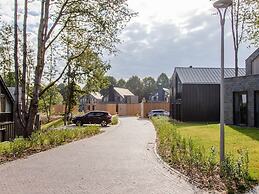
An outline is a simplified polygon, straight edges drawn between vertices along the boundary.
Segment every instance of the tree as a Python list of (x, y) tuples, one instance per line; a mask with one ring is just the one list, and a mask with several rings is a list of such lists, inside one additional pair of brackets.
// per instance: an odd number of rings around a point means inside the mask
[(52, 111), (52, 106), (57, 104), (61, 104), (63, 101), (62, 95), (61, 95), (57, 86), (56, 85), (52, 87), (51, 90), (46, 91), (41, 97), (39, 103), (39, 109), (41, 112), (45, 112), (47, 117), (48, 123), (51, 119)]
[(234, 51), (234, 55), (235, 73), (236, 78), (238, 75), (238, 54), (240, 45), (243, 39), (244, 30), (244, 26), (245, 22), (244, 17), (241, 16), (241, 0), (234, 0), (232, 5), (231, 8), (231, 24), (233, 43)]
[(240, 11), (242, 18), (245, 22), (244, 31), (245, 31), (244, 36), (244, 40), (249, 42), (256, 47), (258, 47), (259, 45), (259, 5), (259, 1), (257, 0), (242, 0), (242, 8)]
[(142, 100), (143, 96), (143, 84), (141, 80), (138, 76), (132, 76), (127, 82), (125, 86), (126, 86), (126, 88), (130, 90), (133, 94), (139, 96), (139, 100)]
[(169, 88), (170, 86), (169, 80), (168, 76), (164, 73), (161, 73), (158, 78), (157, 81), (157, 86), (161, 85), (163, 88)]
[(115, 85), (117, 85), (117, 81), (116, 78), (115, 78), (112, 76), (107, 76), (108, 82), (109, 80), (109, 85), (117, 86)]
[(150, 96), (154, 93), (157, 87), (156, 84), (156, 80), (155, 82), (154, 78), (150, 77), (145, 77), (143, 80), (143, 96), (144, 96), (146, 100), (148, 100)]
[[(88, 49), (83, 52), (80, 56), (74, 60), (69, 64), (68, 69), (66, 76), (67, 82), (67, 88), (65, 100), (65, 125), (69, 115), (71, 115), (72, 109), (76, 104), (76, 102), (79, 98), (82, 93), (89, 93), (93, 91), (97, 91), (106, 86), (107, 82), (105, 75), (106, 72), (110, 69), (110, 65), (104, 62), (100, 59), (96, 53)], [(78, 83), (85, 84), (84, 90), (83, 92), (79, 86), (78, 87)]]
[[(115, 44), (119, 42), (118, 35), (125, 25), (135, 14), (131, 12), (128, 8), (125, 0), (111, 1), (105, 1), (65, 0), (47, 0), (41, 1), (41, 7), (39, 27), (38, 26), (36, 61), (34, 76), (34, 81), (32, 89), (32, 97), (28, 111), (27, 109), (21, 116), (18, 99), (20, 94), (18, 89), (20, 82), (18, 77), (23, 77), (22, 84), (24, 89), (24, 74), (26, 74), (27, 64), (24, 59), (22, 71), (19, 73), (18, 52), (18, 32), (17, 34), (18, 24), (17, 19), (18, 1), (15, 0), (14, 19), (14, 57), (16, 85), (15, 96), (15, 115), (18, 124), (16, 126), (20, 128), (24, 132), (23, 134), (26, 138), (32, 133), (35, 122), (36, 115), (38, 112), (38, 104), (40, 96), (41, 96), (61, 78), (72, 61), (79, 57), (85, 50), (89, 49), (101, 55), (105, 49), (110, 53), (116, 51)], [(67, 63), (58, 78), (44, 88), (42, 88), (42, 79), (45, 66), (46, 56), (48, 50), (54, 42), (59, 41), (61, 44), (65, 41), (61, 40), (68, 34), (76, 40), (71, 42), (70, 48), (76, 48), (76, 52), (69, 56)], [(24, 15), (23, 42), (23, 56), (26, 56), (27, 51), (26, 42), (26, 29), (27, 13), (28, 7), (24, 5)], [(24, 99), (25, 93), (23, 88), (22, 95), (22, 99)], [(22, 103), (22, 110), (24, 110), (24, 103)], [(25, 0), (25, 4), (27, 5), (27, 0)]]
[(13, 38), (13, 33), (12, 26), (9, 25), (5, 23), (3, 23), (0, 29), (0, 71), (1, 71), (0, 73), (7, 84), (7, 85), (11, 85), (9, 83), (10, 79), (8, 74), (14, 70), (13, 67), (13, 41), (12, 36)]
[(125, 88), (126, 82), (125, 80), (121, 78), (120, 81), (119, 79), (116, 85), (118, 87), (120, 87)]

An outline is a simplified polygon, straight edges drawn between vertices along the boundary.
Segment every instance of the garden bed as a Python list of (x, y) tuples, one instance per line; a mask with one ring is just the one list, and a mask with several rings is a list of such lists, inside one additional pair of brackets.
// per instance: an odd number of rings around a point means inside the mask
[(34, 132), (31, 137), (27, 139), (21, 138), (17, 138), (13, 141), (9, 141), (0, 143), (0, 163), (4, 163), (10, 161), (30, 155), (56, 147), (74, 141), (88, 137), (90, 137), (100, 133), (100, 126), (87, 126), (85, 127), (77, 127), (70, 129), (65, 129), (59, 130), (55, 129), (51, 130)]
[[(210, 190), (223, 191), (228, 191), (229, 193), (244, 192), (253, 187), (257, 182), (256, 177), (251, 175), (251, 166), (249, 162), (250, 154), (245, 148), (236, 150), (234, 149), (226, 154), (225, 160), (220, 167), (219, 160), (218, 144), (209, 144), (209, 146), (203, 144), (203, 141), (199, 141), (196, 137), (204, 133), (202, 126), (202, 124), (188, 124), (188, 126), (201, 129), (189, 136), (187, 132), (182, 131), (182, 127), (187, 124), (183, 123), (174, 123), (166, 117), (159, 117), (151, 119), (157, 131), (157, 151), (164, 161), (168, 163), (171, 167), (176, 169), (186, 175), (201, 188), (206, 188)], [(215, 136), (215, 134), (211, 132), (211, 136), (219, 141), (219, 136)], [(210, 133), (207, 133), (206, 138), (210, 141)], [(232, 145), (229, 145), (227, 141), (225, 145), (234, 148), (236, 148)], [(228, 134), (228, 130), (226, 130), (226, 134)], [(216, 131), (219, 131), (218, 127)]]

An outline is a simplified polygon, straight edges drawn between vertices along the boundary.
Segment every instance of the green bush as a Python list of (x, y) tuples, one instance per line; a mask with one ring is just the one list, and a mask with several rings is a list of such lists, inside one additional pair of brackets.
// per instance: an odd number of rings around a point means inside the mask
[(117, 115), (113, 115), (112, 117), (112, 121), (111, 124), (113, 125), (117, 125), (118, 123), (118, 116)]
[(15, 139), (14, 141), (0, 143), (0, 157), (2, 163), (5, 157), (7, 161), (9, 157), (19, 157), (26, 153), (37, 152), (44, 150), (76, 140), (95, 135), (99, 133), (100, 133), (100, 127), (96, 126), (88, 126), (86, 127), (77, 127), (70, 129), (57, 130), (39, 131), (33, 133), (30, 138), (26, 139), (20, 137)]
[[(251, 179), (249, 175), (248, 166), (249, 162), (248, 155), (247, 151), (240, 150), (238, 159), (234, 158), (231, 154), (227, 154), (225, 160), (221, 166), (217, 158), (217, 150), (213, 147), (207, 151), (202, 147), (194, 144), (191, 138), (187, 139), (181, 135), (173, 123), (171, 123), (169, 119), (164, 117), (157, 117), (152, 119), (153, 123), (157, 131), (158, 141), (158, 151), (162, 158), (171, 165), (171, 166), (180, 170), (184, 173), (202, 181), (201, 185), (205, 185), (209, 188), (219, 183), (215, 181), (219, 181), (225, 185), (225, 189), (226, 189), (230, 192), (243, 191), (251, 186)], [(216, 178), (220, 176), (220, 180)]]

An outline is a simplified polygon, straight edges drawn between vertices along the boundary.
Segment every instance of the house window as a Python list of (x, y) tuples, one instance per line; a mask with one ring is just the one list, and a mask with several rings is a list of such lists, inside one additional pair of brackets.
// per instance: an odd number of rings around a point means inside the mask
[(182, 85), (178, 77), (177, 76), (176, 82), (177, 80), (176, 85), (176, 99), (181, 99), (182, 97)]
[(234, 92), (234, 123), (237, 125), (247, 125), (248, 123), (248, 101), (247, 92)]
[(6, 98), (4, 94), (1, 94), (0, 97), (0, 112), (6, 112)]

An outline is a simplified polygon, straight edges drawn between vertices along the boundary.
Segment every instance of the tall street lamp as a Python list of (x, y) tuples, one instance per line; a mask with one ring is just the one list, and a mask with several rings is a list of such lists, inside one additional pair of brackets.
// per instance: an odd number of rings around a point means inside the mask
[(221, 33), (221, 75), (220, 94), (220, 160), (221, 164), (224, 160), (225, 154), (225, 146), (224, 122), (224, 33), (225, 19), (228, 7), (230, 7), (232, 4), (232, 0), (217, 0), (217, 1), (213, 3), (213, 5), (218, 11), (220, 17)]

